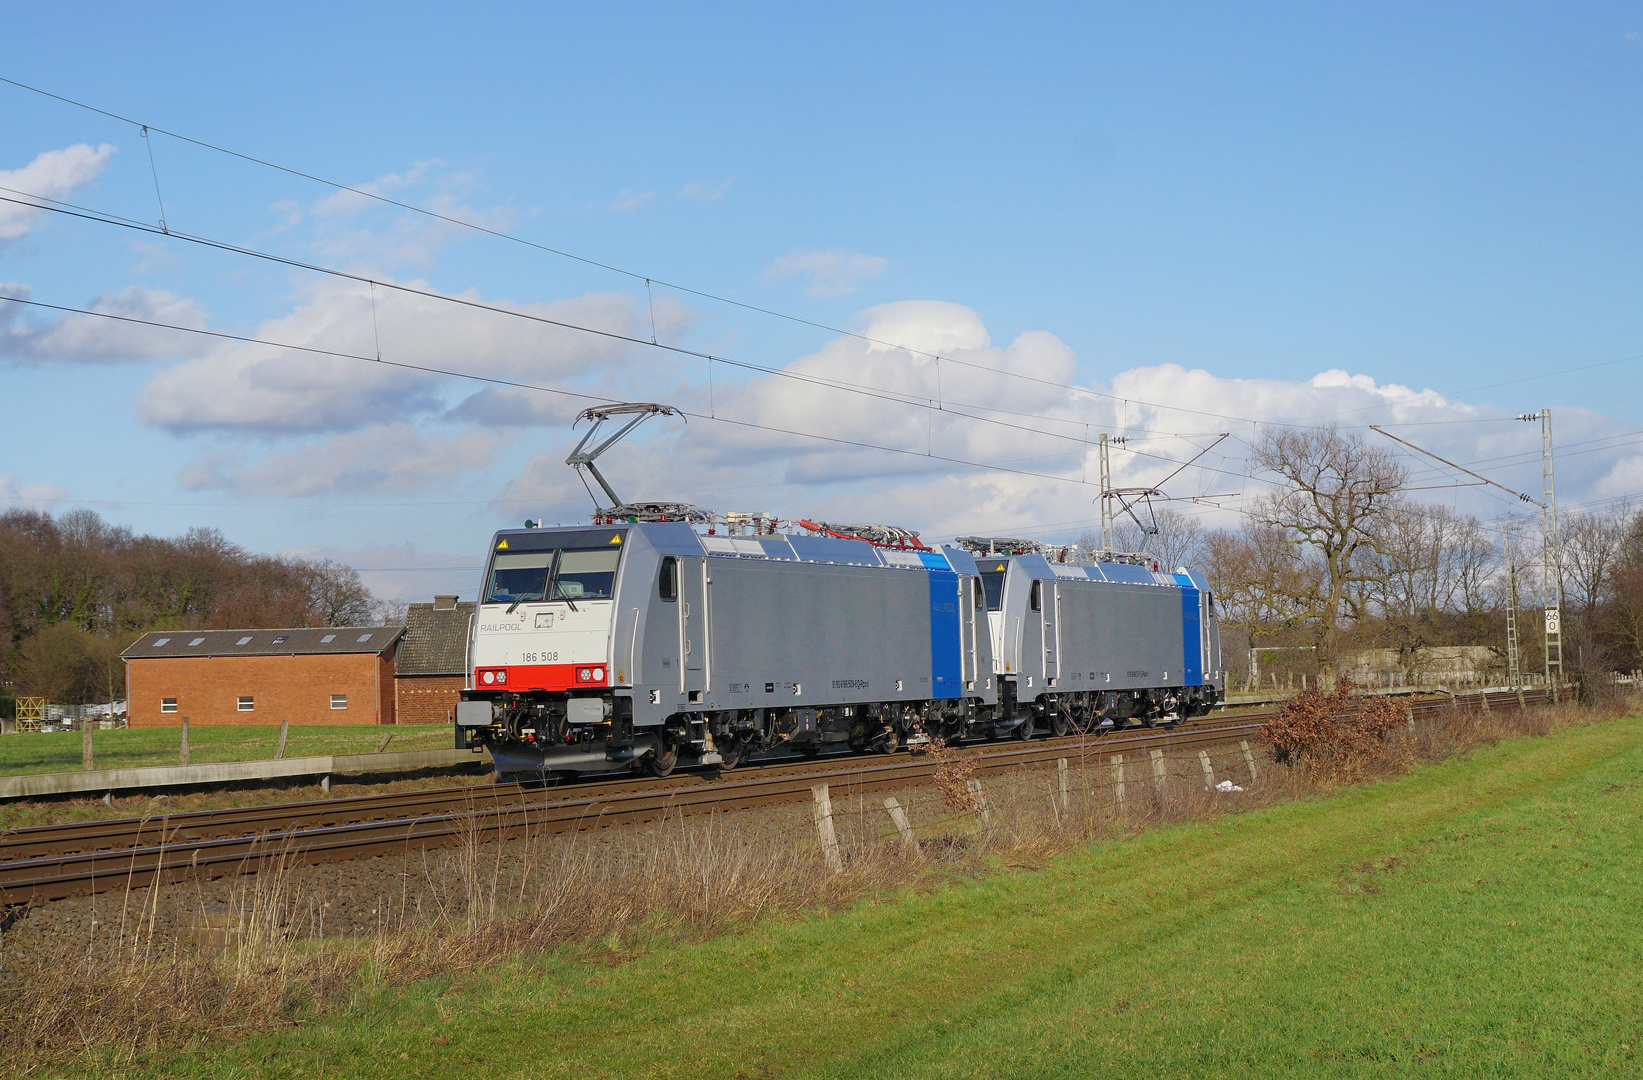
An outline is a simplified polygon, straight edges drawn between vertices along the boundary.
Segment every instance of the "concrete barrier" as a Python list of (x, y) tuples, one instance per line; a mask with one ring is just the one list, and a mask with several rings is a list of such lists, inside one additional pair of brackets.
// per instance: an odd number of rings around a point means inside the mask
[(0, 800), (79, 793), (104, 793), (149, 788), (180, 787), (283, 778), (417, 770), (451, 766), (478, 761), (489, 764), (488, 759), (469, 750), (441, 749), (435, 750), (321, 756), (191, 765), (98, 770), (0, 777)]

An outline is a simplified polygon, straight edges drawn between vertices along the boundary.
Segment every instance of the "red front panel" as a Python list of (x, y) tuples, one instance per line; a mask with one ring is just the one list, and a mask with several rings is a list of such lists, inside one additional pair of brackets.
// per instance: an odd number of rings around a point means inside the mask
[[(570, 664), (512, 665), (504, 667), (479, 667), (475, 668), (473, 686), (477, 690), (537, 691), (562, 691), (583, 688), (603, 687), (610, 684), (608, 665), (598, 663)], [(505, 672), (506, 680), (487, 682), (484, 676), (488, 673), (497, 676)], [(589, 678), (579, 677), (581, 672), (588, 672)]]

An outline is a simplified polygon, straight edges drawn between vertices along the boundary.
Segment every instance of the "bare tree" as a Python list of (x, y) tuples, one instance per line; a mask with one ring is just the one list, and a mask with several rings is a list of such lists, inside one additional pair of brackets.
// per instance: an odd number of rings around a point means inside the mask
[(327, 559), (316, 562), (307, 562), (292, 564), (298, 572), (308, 605), (310, 625), (343, 626), (364, 624), (371, 619), (373, 599), (354, 568)]
[(1205, 570), (1223, 617), (1230, 623), (1242, 626), (1256, 634), (1294, 627), (1306, 617), (1307, 607), (1295, 598), (1312, 594), (1317, 588), (1317, 566), (1298, 558), (1282, 529), (1252, 524), (1241, 530), (1222, 530), (1209, 535), (1205, 544)]
[[(1406, 504), (1395, 505), (1382, 519), (1375, 551), (1366, 560), (1379, 566), (1362, 584), (1363, 608), (1382, 617), (1388, 645), (1396, 650), (1406, 677), (1413, 676), (1420, 650), (1452, 637), (1469, 622), (1485, 621), (1490, 587), (1500, 568), (1497, 546), (1476, 518), (1462, 516), (1447, 507)], [(1471, 634), (1483, 632), (1474, 626)]]
[(1627, 667), (1643, 667), (1643, 513), (1631, 519), (1610, 579), (1611, 601), (1608, 606), (1605, 630), (1617, 659)]
[(1631, 516), (1627, 509), (1620, 507), (1565, 516), (1559, 530), (1560, 559), (1565, 598), (1576, 613), (1582, 615), (1595, 609), (1608, 599), (1614, 571), (1622, 555)]
[(1321, 679), (1332, 685), (1338, 668), (1338, 644), (1343, 620), (1362, 615), (1363, 586), (1380, 576), (1381, 564), (1370, 556), (1378, 553), (1386, 521), (1397, 507), (1408, 471), (1386, 451), (1365, 444), (1361, 438), (1330, 428), (1272, 430), (1255, 447), (1251, 464), (1277, 482), (1279, 489), (1255, 501), (1245, 513), (1253, 524), (1280, 530), (1298, 559), (1315, 564), (1316, 573), (1294, 576), (1305, 588), (1287, 599), (1300, 608), (1314, 632)]

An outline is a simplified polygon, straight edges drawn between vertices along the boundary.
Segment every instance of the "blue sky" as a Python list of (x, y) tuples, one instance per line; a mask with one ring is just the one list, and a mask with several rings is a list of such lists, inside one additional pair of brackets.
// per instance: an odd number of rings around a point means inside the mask
[[(701, 414), (611, 455), (623, 495), (680, 496), (715, 507), (906, 524), (933, 538), (972, 530), (1074, 536), (1094, 517), (1085, 432), (1129, 433), (1152, 456), (1114, 459), (1126, 480), (1155, 482), (1224, 430), (1235, 435), (1170, 486), (1173, 495), (1252, 493), (1241, 459), (1260, 422), (1384, 423), (1519, 490), (1538, 486), (1538, 433), (1526, 424), (1478, 422), (1551, 406), (1558, 429), (1561, 498), (1591, 505), (1643, 491), (1639, 386), (1643, 12), (1638, 5), (1164, 6), (508, 7), (59, 4), (9, 12), (0, 75), (166, 129), (637, 273), (637, 278), (466, 231), (157, 134), (148, 145), (132, 125), (0, 84), (0, 184), (155, 224), (157, 179), (169, 228), (401, 285), (649, 338), (654, 314), (658, 340), (783, 371), (780, 377), (718, 367), (710, 394), (705, 362), (381, 288), (346, 280), (0, 203), (0, 281), (6, 294), (535, 384), (675, 403)], [(530, 516), (576, 521), (588, 501), (562, 463), (578, 402), (257, 346), (208, 341), (0, 303), (0, 500), (55, 510), (83, 504), (144, 532), (213, 525), (249, 548), (344, 557), (385, 594), (472, 593), (472, 572), (376, 571), (376, 567), (468, 566), (491, 529)], [(888, 348), (655, 285), (646, 276), (912, 348)], [(1471, 488), (1426, 494), (1487, 517), (1508, 506)], [(901, 454), (806, 440), (787, 431), (895, 447)], [(793, 375), (873, 388), (878, 397), (822, 389)], [(883, 398), (956, 399), (937, 413)], [(922, 351), (949, 356), (944, 385)]]

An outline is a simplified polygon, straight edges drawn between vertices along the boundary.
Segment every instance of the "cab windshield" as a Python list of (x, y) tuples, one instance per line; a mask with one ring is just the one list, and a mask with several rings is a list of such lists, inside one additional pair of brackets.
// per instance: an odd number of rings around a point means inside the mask
[(1004, 584), (1005, 572), (1004, 568), (990, 571), (985, 570), (981, 571), (980, 576), (985, 596), (986, 609), (990, 611), (999, 611), (1002, 607), (1002, 592)]
[(612, 595), (615, 574), (620, 556), (620, 549), (594, 548), (495, 554), (488, 577), (485, 603), (514, 603), (526, 601), (577, 601), (585, 599), (609, 599)]

